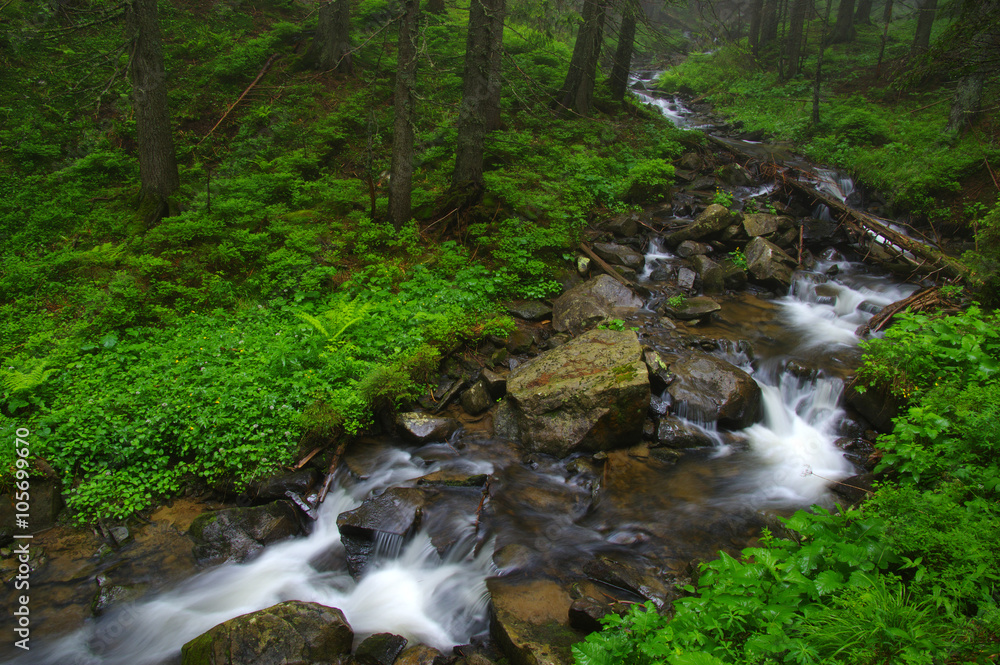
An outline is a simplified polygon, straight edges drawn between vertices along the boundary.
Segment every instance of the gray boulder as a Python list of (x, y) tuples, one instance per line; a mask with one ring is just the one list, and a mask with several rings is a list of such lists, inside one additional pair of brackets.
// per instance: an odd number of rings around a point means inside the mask
[(337, 662), (339, 658), (350, 653), (353, 640), (353, 631), (340, 610), (313, 603), (298, 601), (287, 601), (262, 610), (237, 617), (220, 624), (185, 644), (181, 650), (181, 665), (315, 665)]
[(705, 353), (696, 352), (671, 365), (670, 369), (675, 378), (667, 389), (674, 401), (674, 407), (678, 415), (697, 421), (708, 423), (717, 422), (720, 427), (735, 429), (744, 428), (758, 421), (761, 415), (761, 390), (755, 381), (746, 372), (723, 360)]
[(774, 233), (780, 229), (791, 227), (791, 220), (777, 215), (762, 213), (753, 213), (745, 215), (742, 226), (746, 234), (750, 237), (765, 236)]
[(608, 275), (600, 275), (572, 288), (557, 299), (553, 305), (552, 326), (558, 332), (569, 332), (576, 335), (610, 317), (617, 308), (639, 308), (644, 303), (628, 288)]
[(532, 452), (542, 452), (562, 457), (576, 451), (596, 451), (632, 445), (641, 441), (643, 419), (650, 400), (648, 376), (637, 337), (634, 331), (593, 330), (518, 367), (508, 378), (508, 398), (517, 438)]
[(667, 302), (663, 308), (663, 313), (680, 320), (697, 320), (704, 319), (721, 310), (721, 306), (717, 302), (706, 296), (699, 296), (697, 297), (687, 298), (680, 304), (674, 307)]
[(232, 508), (205, 513), (197, 517), (189, 528), (189, 534), (195, 542), (194, 554), (199, 563), (243, 562), (260, 552), (266, 544), (303, 534), (303, 530), (296, 510), (289, 501), (278, 501), (260, 506)]
[(716, 294), (724, 292), (725, 288), (724, 283), (725, 273), (722, 267), (716, 262), (704, 255), (696, 255), (692, 257), (692, 263), (702, 282), (702, 288), (705, 293)]
[(461, 426), (455, 419), (439, 417), (419, 412), (404, 412), (397, 414), (396, 424), (403, 436), (413, 442), (422, 443), (430, 441), (445, 441)]
[(696, 240), (724, 230), (732, 223), (732, 213), (722, 205), (712, 204), (696, 217), (693, 223), (667, 236), (665, 240), (669, 246), (675, 247), (686, 240)]
[(640, 253), (630, 247), (613, 243), (594, 243), (593, 248), (594, 252), (601, 258), (610, 264), (629, 267), (629, 268), (638, 269), (642, 267), (644, 263), (644, 256)]
[(761, 237), (755, 237), (747, 246), (745, 252), (749, 272), (753, 280), (770, 288), (787, 289), (791, 284), (793, 272), (798, 263), (776, 245)]

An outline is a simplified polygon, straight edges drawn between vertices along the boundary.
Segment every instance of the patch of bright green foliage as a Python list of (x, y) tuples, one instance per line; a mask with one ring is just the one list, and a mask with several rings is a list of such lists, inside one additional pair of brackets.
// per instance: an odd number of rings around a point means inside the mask
[[(905, 95), (897, 94), (908, 85), (904, 80), (880, 81), (863, 88), (857, 80), (858, 74), (869, 76), (875, 69), (882, 35), (881, 27), (857, 25), (858, 39), (853, 43), (826, 47), (819, 125), (812, 123), (812, 97), (816, 63), (815, 46), (798, 76), (783, 81), (768, 54), (756, 62), (744, 42), (728, 44), (709, 54), (691, 54), (684, 63), (663, 73), (657, 85), (665, 91), (707, 95), (715, 112), (741, 120), (745, 131), (762, 130), (776, 140), (793, 141), (797, 150), (813, 160), (848, 171), (854, 178), (887, 194), (892, 204), (938, 218), (950, 216), (940, 201), (958, 191), (960, 179), (982, 166), (984, 159), (995, 159), (1000, 149), (987, 136), (975, 131), (944, 141), (942, 133), (947, 123), (952, 88), (913, 91)], [(886, 62), (906, 54), (912, 33), (894, 23), (885, 57)]]
[(688, 595), (676, 601), (672, 618), (658, 613), (650, 603), (604, 619), (605, 628), (573, 648), (577, 665), (634, 664), (707, 665), (755, 663), (845, 664), (969, 662), (991, 662), (1000, 628), (1000, 473), (996, 425), (1000, 420), (1000, 314), (972, 306), (954, 315), (903, 314), (883, 338), (865, 342), (865, 361), (859, 372), (860, 384), (893, 392), (907, 403), (891, 434), (877, 440), (883, 455), (877, 470), (889, 479), (859, 508), (834, 513), (818, 507), (783, 520), (787, 534), (778, 539), (765, 531), (757, 546), (744, 549), (739, 559), (726, 555), (702, 565), (698, 585), (684, 588)]
[[(121, 20), (76, 27), (76, 10), (95, 19), (117, 4), (84, 0), (65, 12), (59, 4), (15, 0), (4, 5), (5, 24), (0, 29), (0, 186), (0, 315), (1, 431), (26, 425), (33, 433), (33, 453), (49, 462), (66, 482), (68, 502), (79, 519), (124, 516), (190, 484), (231, 487), (280, 468), (315, 438), (348, 436), (369, 427), (375, 410), (405, 402), (436, 380), (436, 362), (459, 346), (511, 328), (492, 303), (508, 297), (545, 297), (560, 288), (553, 275), (577, 247), (582, 229), (591, 215), (629, 209), (634, 186), (663, 187), (689, 135), (650, 115), (624, 113), (589, 119), (560, 118), (549, 109), (548, 91), (562, 83), (571, 51), (572, 31), (536, 25), (537, 14), (513, 2), (508, 27), (502, 106), (504, 127), (486, 139), (486, 190), (480, 203), (457, 219), (440, 220), (439, 201), (450, 185), (468, 13), (456, 9), (426, 17), (418, 82), (413, 197), (415, 219), (397, 232), (384, 219), (387, 189), (379, 176), (390, 167), (394, 57), (393, 3), (366, 0), (352, 8), (352, 44), (370, 43), (355, 53), (355, 76), (331, 76), (301, 69), (299, 57), (315, 28), (316, 14), (306, 5), (286, 0), (263, 0), (250, 13), (236, 3), (159, 3), (180, 182), (180, 213), (148, 228), (133, 208), (138, 188), (135, 119), (130, 105)], [(209, 136), (210, 130), (274, 55), (270, 69)], [(12, 461), (5, 446), (0, 449), (0, 483)]]

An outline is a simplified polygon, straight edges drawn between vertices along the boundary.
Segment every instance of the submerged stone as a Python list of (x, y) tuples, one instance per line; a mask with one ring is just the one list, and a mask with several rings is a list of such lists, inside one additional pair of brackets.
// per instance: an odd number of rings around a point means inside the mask
[(487, 587), (491, 596), (492, 619), (490, 623), (490, 634), (496, 645), (512, 665), (569, 665), (574, 662), (571, 650), (573, 644), (580, 641), (584, 637), (569, 626), (569, 612), (572, 602), (569, 592), (559, 584), (550, 580), (516, 579), (517, 575), (487, 579)]

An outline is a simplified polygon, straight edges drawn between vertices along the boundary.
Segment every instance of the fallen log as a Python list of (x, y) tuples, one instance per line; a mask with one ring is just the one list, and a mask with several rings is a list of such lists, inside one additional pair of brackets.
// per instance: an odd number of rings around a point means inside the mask
[(953, 312), (958, 310), (953, 303), (941, 294), (939, 287), (932, 286), (917, 291), (905, 298), (884, 307), (866, 323), (857, 328), (856, 334), (860, 337), (880, 331), (889, 325), (896, 315), (905, 311), (919, 312), (932, 310), (936, 311)]
[(605, 272), (628, 288), (635, 290), (636, 285), (628, 280), (606, 262), (599, 257), (586, 243), (580, 242), (580, 249), (601, 267)]
[[(943, 272), (951, 277), (965, 279), (970, 278), (970, 270), (964, 265), (935, 248), (907, 236), (889, 227), (889, 222), (851, 208), (842, 202), (824, 193), (790, 173), (790, 166), (780, 164), (785, 169), (777, 174), (784, 184), (811, 198), (815, 202), (822, 203), (839, 216), (839, 221), (860, 237), (873, 235), (885, 239), (889, 245), (884, 247), (891, 250), (916, 271), (926, 273)], [(761, 163), (760, 146), (754, 146), (756, 152), (745, 150), (731, 142), (709, 136), (712, 143), (734, 154)], [(767, 153), (770, 158), (767, 163), (778, 164), (772, 153)]]

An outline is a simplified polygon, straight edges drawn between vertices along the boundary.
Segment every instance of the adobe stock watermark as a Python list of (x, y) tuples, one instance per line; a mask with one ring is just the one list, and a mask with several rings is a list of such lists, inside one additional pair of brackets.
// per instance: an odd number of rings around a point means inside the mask
[(16, 533), (12, 536), (15, 540), (14, 553), (18, 566), (14, 580), (14, 587), (19, 593), (14, 604), (15, 634), (14, 646), (26, 651), (30, 649), (30, 575), (31, 571), (30, 560), (31, 555), (30, 542), (33, 537), (30, 531), (30, 489), (28, 456), (30, 452), (29, 429), (20, 428), (15, 431), (15, 443), (14, 500)]

